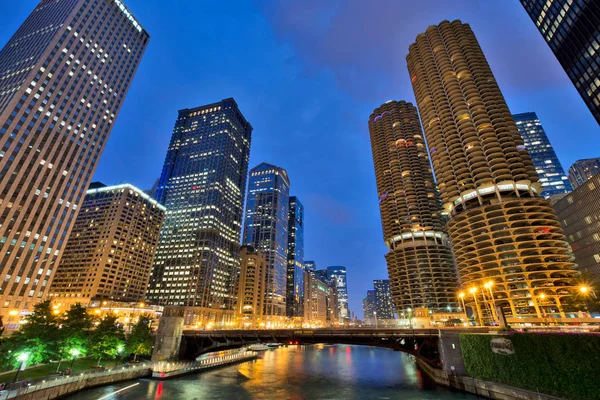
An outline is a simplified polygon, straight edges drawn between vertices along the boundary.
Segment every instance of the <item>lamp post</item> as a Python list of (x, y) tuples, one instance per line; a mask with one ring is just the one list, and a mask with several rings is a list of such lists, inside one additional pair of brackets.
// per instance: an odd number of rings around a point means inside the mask
[(117, 353), (115, 363), (115, 367), (116, 367), (120, 358), (120, 355), (124, 348), (122, 345), (119, 345), (117, 348)]
[(20, 371), (25, 369), (25, 364), (28, 358), (29, 358), (29, 354), (27, 353), (21, 353), (18, 357), (17, 359), (20, 363), (19, 367), (17, 370), (17, 372), (13, 380), (13, 382), (17, 382), (19, 374)]
[(477, 300), (477, 296), (476, 294), (478, 289), (475, 287), (473, 287), (469, 289), (469, 292), (473, 295), (475, 302), (477, 315), (478, 317), (480, 326), (484, 326), (483, 320), (481, 314), (481, 312), (478, 301)]
[(543, 324), (547, 325), (546, 319), (546, 315), (545, 310), (542, 303), (545, 302), (546, 295), (543, 293), (539, 295), (538, 306), (541, 309), (542, 313), (542, 318)]
[(409, 320), (409, 326), (411, 330), (412, 328), (412, 308), (408, 307), (407, 310), (407, 316)]
[(76, 349), (71, 349), (70, 352), (71, 356), (72, 354), (72, 359), (70, 364), (70, 368), (72, 369), (75, 358), (81, 354), (80, 350)]
[(492, 288), (494, 284), (494, 281), (490, 280), (484, 284), (484, 288), (488, 289), (490, 294), (492, 309), (492, 315), (496, 323), (499, 323), (499, 319), (496, 310), (495, 300), (493, 295)]
[(465, 294), (464, 292), (459, 292), (458, 296), (462, 303), (462, 309), (465, 315), (465, 322), (467, 323), (467, 327), (469, 324), (469, 320), (466, 309), (464, 300)]
[(373, 313), (375, 321), (375, 329), (378, 329), (377, 313), (375, 310)]

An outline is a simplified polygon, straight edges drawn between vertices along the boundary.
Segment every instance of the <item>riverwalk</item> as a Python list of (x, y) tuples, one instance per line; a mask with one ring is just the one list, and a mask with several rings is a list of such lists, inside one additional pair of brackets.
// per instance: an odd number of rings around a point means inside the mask
[(108, 385), (124, 381), (142, 378), (166, 379), (232, 364), (254, 360), (259, 356), (255, 353), (249, 352), (240, 352), (240, 353), (193, 362), (148, 362), (127, 366), (84, 371), (75, 375), (51, 377), (34, 381), (24, 381), (12, 383), (7, 390), (0, 393), (0, 400), (14, 399), (19, 400), (51, 400), (61, 398), (79, 391), (95, 387)]

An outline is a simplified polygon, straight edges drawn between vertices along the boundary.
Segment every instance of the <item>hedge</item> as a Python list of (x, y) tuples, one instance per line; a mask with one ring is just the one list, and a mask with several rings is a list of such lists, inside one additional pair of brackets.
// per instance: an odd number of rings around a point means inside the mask
[[(466, 368), (469, 375), (475, 378), (501, 383), (533, 391), (571, 399), (600, 399), (600, 335), (592, 334), (526, 333), (513, 333), (502, 336), (477, 334), (460, 334), (460, 342)], [(491, 350), (490, 341), (494, 338), (507, 338), (512, 341), (515, 353), (510, 355), (495, 354)]]

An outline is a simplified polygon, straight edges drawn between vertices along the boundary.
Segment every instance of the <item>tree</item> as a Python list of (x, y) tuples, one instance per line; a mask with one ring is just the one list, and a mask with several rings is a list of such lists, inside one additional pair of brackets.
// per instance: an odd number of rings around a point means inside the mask
[(56, 358), (59, 353), (59, 344), (60, 335), (59, 320), (55, 314), (50, 299), (49, 300), (36, 304), (32, 313), (25, 317), (25, 322), (20, 326), (19, 330), (4, 341), (3, 345), (7, 351), (4, 351), (2, 363), (6, 366), (16, 367), (21, 363), (16, 359), (25, 352), (28, 355), (27, 362), (30, 365), (46, 362)]
[(151, 318), (147, 315), (141, 315), (133, 327), (130, 333), (127, 337), (127, 344), (126, 349), (129, 354), (134, 354), (134, 362), (138, 355), (151, 355), (153, 340), (152, 330), (150, 326)]
[(119, 349), (123, 348), (125, 336), (122, 326), (117, 322), (118, 318), (113, 315), (108, 315), (103, 319), (102, 319), (90, 336), (89, 341), (89, 354), (98, 359), (98, 366), (102, 358), (115, 358), (119, 352)]
[(91, 317), (88, 313), (86, 308), (79, 303), (70, 306), (66, 312), (62, 319), (62, 326), (60, 331), (59, 356), (59, 362), (57, 368), (57, 373), (60, 369), (60, 365), (63, 359), (68, 359), (76, 356), (85, 356), (88, 352), (90, 332), (93, 326), (93, 322)]

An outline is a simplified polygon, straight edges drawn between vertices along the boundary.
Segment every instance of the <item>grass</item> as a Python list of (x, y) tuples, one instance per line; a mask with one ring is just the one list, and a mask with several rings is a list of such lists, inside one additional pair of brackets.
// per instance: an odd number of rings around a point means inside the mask
[[(57, 376), (55, 372), (59, 363), (53, 363), (32, 367), (20, 372), (18, 377), (20, 381), (30, 379), (30, 380), (41, 379), (47, 377), (53, 377)], [(75, 360), (73, 363), (72, 372), (74, 373), (80, 371), (89, 370), (96, 365), (98, 360), (94, 358), (81, 358)], [(16, 371), (8, 373), (0, 375), (0, 383), (10, 382), (15, 378)], [(112, 360), (101, 360), (100, 365), (105, 366), (113, 366), (116, 360)], [(61, 363), (60, 370), (64, 370), (70, 367), (71, 361), (66, 360)]]

